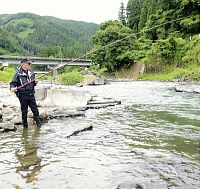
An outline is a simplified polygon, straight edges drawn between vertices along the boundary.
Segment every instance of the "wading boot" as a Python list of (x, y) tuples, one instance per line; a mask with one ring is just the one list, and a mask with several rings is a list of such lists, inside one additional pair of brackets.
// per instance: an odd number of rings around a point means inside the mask
[(28, 128), (28, 124), (27, 117), (22, 117), (22, 120), (23, 128)]
[(37, 128), (41, 128), (41, 124), (42, 126), (41, 122), (40, 117), (35, 117), (35, 119), (34, 119), (36, 123)]

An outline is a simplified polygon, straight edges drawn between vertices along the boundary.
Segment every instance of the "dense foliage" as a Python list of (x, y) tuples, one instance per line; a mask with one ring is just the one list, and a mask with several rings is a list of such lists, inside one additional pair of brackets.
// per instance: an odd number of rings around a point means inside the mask
[[(93, 39), (94, 45), (95, 43), (94, 51), (96, 51), (93, 55), (92, 57), (94, 61), (100, 65), (100, 67), (106, 67), (109, 72), (111, 72), (115, 71), (119, 68), (126, 66), (127, 67), (134, 61), (133, 57), (130, 54), (133, 52), (129, 52), (134, 48), (133, 38), (127, 38), (126, 40), (122, 40), (131, 34), (131, 29), (127, 27), (124, 26), (121, 22), (117, 21), (111, 21), (111, 20), (102, 24), (101, 25), (99, 31), (98, 31)], [(106, 46), (106, 45), (110, 43), (110, 45)]]
[(71, 73), (67, 73), (59, 75), (59, 83), (66, 85), (74, 85), (83, 81), (84, 80), (84, 76), (82, 75), (78, 72), (69, 72)]
[(68, 58), (73, 58), (83, 54), (88, 51), (92, 48), (92, 41), (91, 36), (93, 36), (97, 29), (98, 25), (93, 23), (89, 23), (78, 21), (64, 20), (52, 17), (44, 17), (33, 14), (27, 13), (18, 13), (20, 14), (8, 15), (0, 15), (0, 54), (9, 55), (7, 54), (16, 55), (21, 55), (25, 56), (28, 55), (35, 56), (56, 57), (60, 57), (60, 56)]
[[(124, 21), (124, 17), (122, 13), (124, 13), (123, 6), (120, 7), (119, 18), (121, 22), (113, 21), (108, 21), (100, 25), (99, 29), (94, 38), (94, 50), (100, 48), (100, 52), (94, 54), (93, 59), (101, 66), (105, 67), (109, 71), (117, 71), (121, 69), (121, 66), (126, 67), (134, 64), (137, 62), (145, 62), (146, 72), (153, 73), (162, 73), (170, 70), (168, 68), (181, 68), (193, 64), (200, 66), (200, 1), (198, 0), (129, 0), (126, 8), (127, 18), (126, 22)], [(111, 45), (106, 44), (112, 43), (117, 40), (124, 38), (126, 39)], [(102, 47), (107, 45), (105, 48)]]
[(10, 67), (5, 67), (4, 69), (0, 69), (0, 81), (10, 82), (12, 79), (15, 72), (14, 68)]

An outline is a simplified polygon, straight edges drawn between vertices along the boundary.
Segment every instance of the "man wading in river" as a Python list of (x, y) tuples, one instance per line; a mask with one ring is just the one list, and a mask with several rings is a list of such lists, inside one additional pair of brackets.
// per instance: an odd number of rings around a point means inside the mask
[[(36, 102), (35, 97), (35, 91), (34, 87), (36, 86), (37, 82), (36, 80), (35, 82), (35, 76), (34, 72), (31, 69), (31, 64), (33, 61), (29, 59), (25, 58), (26, 59), (21, 60), (21, 64), (17, 71), (16, 72), (11, 82), (10, 83), (10, 88), (11, 92), (15, 92), (17, 96), (19, 99), (21, 106), (22, 120), (23, 126), (24, 128), (28, 128), (27, 116), (28, 112), (28, 106), (29, 106), (33, 114), (34, 119), (38, 128), (42, 127), (41, 126), (41, 123), (39, 113)], [(29, 82), (33, 80), (34, 80), (33, 82)]]

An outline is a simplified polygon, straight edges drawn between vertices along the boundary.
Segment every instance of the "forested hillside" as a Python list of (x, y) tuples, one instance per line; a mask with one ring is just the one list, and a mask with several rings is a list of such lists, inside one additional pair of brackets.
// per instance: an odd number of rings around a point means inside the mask
[(99, 25), (92, 23), (88, 23), (80, 21), (64, 20), (53, 17), (44, 17), (33, 14), (27, 13), (18, 13), (20, 14), (6, 15), (0, 15), (0, 55), (31, 55), (51, 57), (60, 57), (60, 49), (62, 52), (62, 56), (72, 58), (76, 57), (88, 51), (92, 48), (92, 37), (95, 33)]
[[(122, 2), (119, 12), (119, 21), (108, 21), (101, 24), (97, 33), (94, 38), (94, 50), (101, 48), (109, 43), (112, 43), (117, 40), (122, 40), (104, 48), (100, 52), (93, 55), (93, 59), (103, 67), (107, 69), (107, 71), (112, 72), (118, 71), (123, 68), (127, 68), (137, 63), (145, 63), (145, 69), (146, 73), (163, 73), (176, 68), (184, 68), (190, 66), (190, 65), (200, 67), (200, 0), (129, 0), (126, 8)], [(196, 78), (200, 79), (200, 68), (193, 75), (194, 80)]]

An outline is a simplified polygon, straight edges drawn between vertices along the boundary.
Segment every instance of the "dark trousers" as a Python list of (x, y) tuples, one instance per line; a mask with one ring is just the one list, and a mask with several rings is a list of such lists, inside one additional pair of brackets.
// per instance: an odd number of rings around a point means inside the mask
[(27, 121), (28, 108), (29, 106), (33, 114), (34, 120), (40, 119), (39, 118), (39, 113), (35, 98), (35, 96), (33, 94), (31, 95), (20, 94), (19, 96), (19, 100), (21, 105), (22, 121), (24, 122), (28, 122)]

